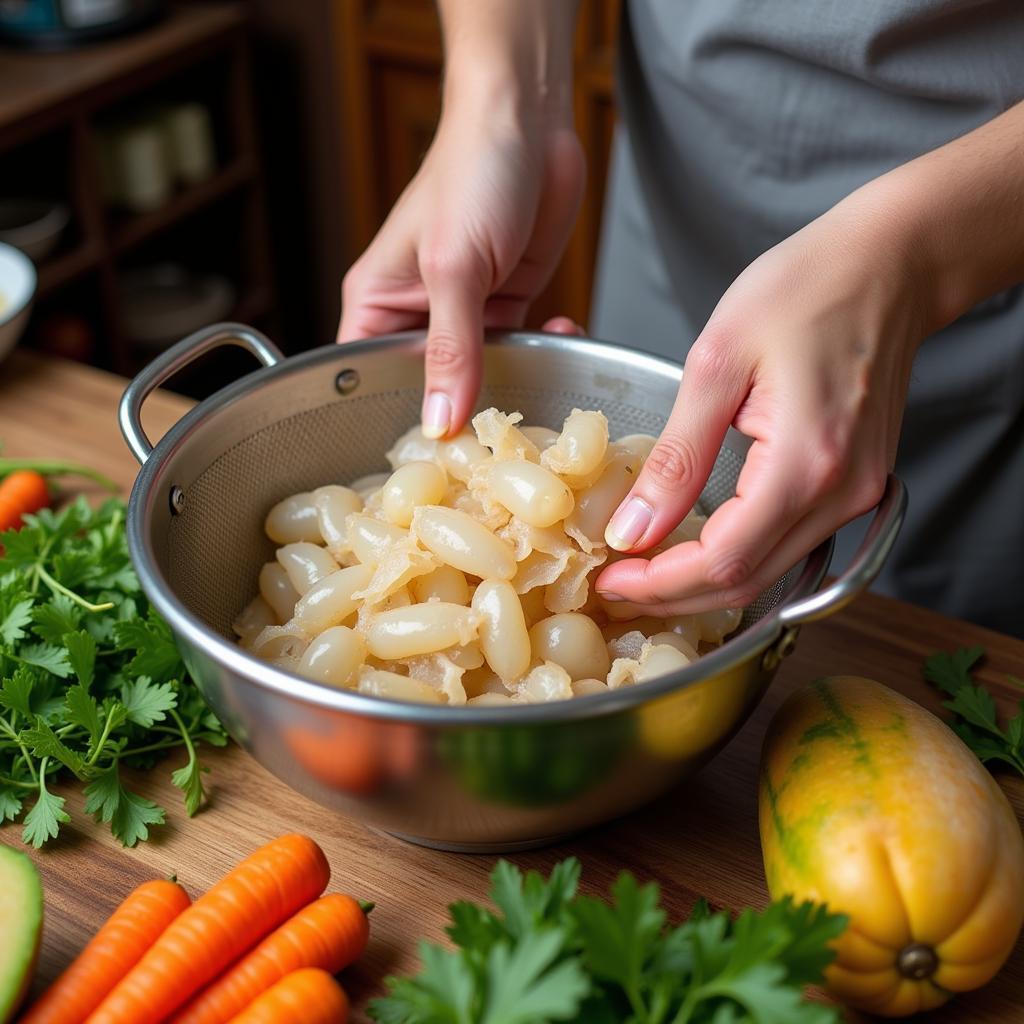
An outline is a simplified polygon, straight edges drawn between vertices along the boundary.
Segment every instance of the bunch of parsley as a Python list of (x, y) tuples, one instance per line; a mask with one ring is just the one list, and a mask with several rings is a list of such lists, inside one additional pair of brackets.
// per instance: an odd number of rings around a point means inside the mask
[[(951, 655), (944, 652), (934, 654), (926, 660), (924, 670), (925, 678), (949, 696), (943, 706), (954, 712), (953, 729), (975, 755), (984, 763), (999, 762), (1009, 766), (1024, 776), (1024, 700), (1019, 701), (1018, 714), (1008, 720), (1004, 729), (999, 723), (995, 704), (990, 693), (975, 683), (971, 671), (985, 653), (981, 646), (959, 649)], [(1024, 690), (1024, 682), (1011, 676), (1009, 681)]]
[(193, 815), (205, 797), (196, 746), (200, 741), (223, 746), (227, 735), (187, 676), (168, 627), (147, 604), (129, 560), (124, 529), (125, 504), (113, 499), (94, 510), (82, 497), (56, 513), (48, 509), (27, 517), (24, 528), (0, 534), (0, 781), (0, 823), (24, 815), (23, 840), (37, 848), (58, 834), (61, 823), (69, 820), (64, 798), (49, 790), (55, 776), (68, 771), (84, 784), (85, 810), (108, 825), (126, 847), (147, 838), (150, 826), (164, 822), (164, 809), (123, 787), (120, 766), (148, 768), (168, 749), (184, 745), (188, 761), (171, 775), (175, 785), (183, 791), (187, 812)]
[(547, 881), (533, 871), (525, 877), (513, 866), (501, 860), (492, 875), (491, 897), (498, 914), (466, 901), (451, 905), (448, 933), (458, 948), (451, 950), (427, 943), (421, 944), (422, 970), (415, 978), (388, 978), (389, 996), (371, 1002), (369, 1015), (382, 1024), (541, 1024), (557, 1021), (597, 1024), (832, 1024), (840, 1020), (836, 1008), (804, 1001), (801, 987), (818, 981), (834, 954), (829, 945), (845, 928), (846, 918), (809, 903), (776, 902), (760, 913), (747, 909), (734, 921), (724, 912), (713, 913), (701, 902), (684, 924), (668, 927), (656, 884), (639, 885), (632, 875), (623, 872), (612, 888), (612, 903), (577, 895), (580, 864), (571, 858), (557, 865)]

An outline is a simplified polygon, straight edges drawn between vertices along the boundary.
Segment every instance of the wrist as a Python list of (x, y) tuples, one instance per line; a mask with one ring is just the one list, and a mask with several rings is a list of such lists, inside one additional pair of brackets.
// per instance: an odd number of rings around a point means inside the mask
[(545, 128), (571, 128), (573, 124), (573, 61), (576, 0), (516, 0), (511, 5), (504, 0), (442, 0), (440, 7), (444, 32), (445, 68), (442, 103), (442, 118), (482, 118)]
[(573, 113), (571, 70), (547, 66), (535, 55), (519, 57), (506, 51), (496, 55), (493, 60), (484, 58), (478, 53), (471, 59), (449, 58), (446, 66), (442, 97), (442, 122), (483, 122), (542, 130), (563, 128), (572, 129), (574, 124)]
[(857, 244), (868, 275), (884, 303), (892, 307), (898, 306), (911, 315), (915, 345), (960, 314), (958, 292), (937, 262), (933, 219), (916, 200), (918, 185), (897, 172), (891, 172), (866, 184), (842, 201), (834, 210), (846, 219), (847, 229)]

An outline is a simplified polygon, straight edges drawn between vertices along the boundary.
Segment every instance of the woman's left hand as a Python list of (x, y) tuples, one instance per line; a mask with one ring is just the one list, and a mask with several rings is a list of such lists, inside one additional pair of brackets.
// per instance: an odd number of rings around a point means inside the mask
[(612, 549), (639, 554), (661, 543), (694, 505), (708, 479), (729, 424), (753, 439), (734, 495), (710, 516), (698, 541), (684, 542), (650, 558), (621, 559), (605, 569), (595, 585), (605, 600), (635, 602), (663, 616), (749, 604), (822, 540), (878, 503), (894, 461), (914, 354), (929, 325), (914, 277), (914, 253), (900, 243), (898, 207), (881, 208), (862, 190), (754, 261), (727, 290), (686, 359), (683, 380), (670, 419), (631, 491), (612, 518), (605, 536)]

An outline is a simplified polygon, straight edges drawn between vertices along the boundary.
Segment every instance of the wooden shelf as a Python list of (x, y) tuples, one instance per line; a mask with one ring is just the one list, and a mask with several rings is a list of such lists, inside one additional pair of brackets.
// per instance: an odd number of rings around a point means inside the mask
[(43, 298), (66, 284), (98, 267), (101, 256), (100, 247), (94, 243), (84, 243), (75, 248), (44, 261), (38, 269), (38, 297)]
[[(251, 85), (253, 75), (247, 6), (237, 0), (174, 1), (164, 21), (126, 37), (53, 55), (0, 49), (0, 160), (17, 159), (12, 153), (23, 146), (26, 168), (43, 158), (52, 172), (49, 188), (62, 191), (72, 211), (77, 245), (43, 262), (39, 272), (39, 294), (58, 306), (62, 288), (89, 273), (100, 365), (124, 373), (148, 359), (126, 334), (119, 283), (124, 255), (195, 217), (192, 249), (205, 258), (202, 247), (210, 236), (198, 214), (229, 197), (238, 197), (239, 224), (220, 252), (240, 295), (238, 316), (272, 322), (274, 303), (266, 214)], [(210, 109), (217, 147), (229, 159), (208, 181), (178, 190), (161, 208), (140, 215), (110, 209), (104, 201), (96, 149), (97, 130), (104, 122), (146, 102), (193, 94)], [(181, 245), (162, 247), (181, 258)]]
[(62, 115), (67, 106), (80, 106), (84, 99), (99, 105), (107, 98), (105, 92), (128, 77), (136, 78), (165, 73), (169, 65), (194, 58), (198, 51), (215, 43), (226, 34), (237, 30), (245, 24), (245, 9), (236, 3), (205, 3), (199, 4), (175, 5), (167, 17), (152, 28), (126, 37), (59, 54), (38, 54), (2, 47), (3, 86), (0, 90), (0, 134), (20, 124), (31, 130), (42, 127)]
[(149, 239), (222, 198), (232, 193), (251, 180), (253, 173), (253, 163), (248, 158), (242, 157), (227, 165), (206, 181), (179, 191), (162, 207), (147, 213), (126, 216), (116, 222), (111, 231), (111, 247), (115, 253), (121, 254)]

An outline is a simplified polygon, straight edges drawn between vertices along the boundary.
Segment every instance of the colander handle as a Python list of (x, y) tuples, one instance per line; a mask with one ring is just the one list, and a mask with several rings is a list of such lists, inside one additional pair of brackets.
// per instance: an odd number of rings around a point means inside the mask
[(282, 352), (261, 332), (249, 326), (233, 323), (220, 323), (201, 329), (177, 343), (148, 364), (130, 383), (122, 396), (119, 407), (119, 424), (126, 443), (140, 464), (145, 463), (153, 449), (141, 423), (141, 409), (146, 398), (166, 381), (202, 355), (220, 346), (231, 345), (243, 348), (254, 356), (265, 366), (273, 366), (285, 358)]
[(882, 498), (876, 507), (869, 527), (846, 571), (824, 589), (781, 607), (778, 612), (778, 619), (784, 626), (793, 627), (830, 616), (847, 605), (874, 581), (891, 551), (903, 522), (907, 503), (907, 488), (897, 476), (889, 474)]

